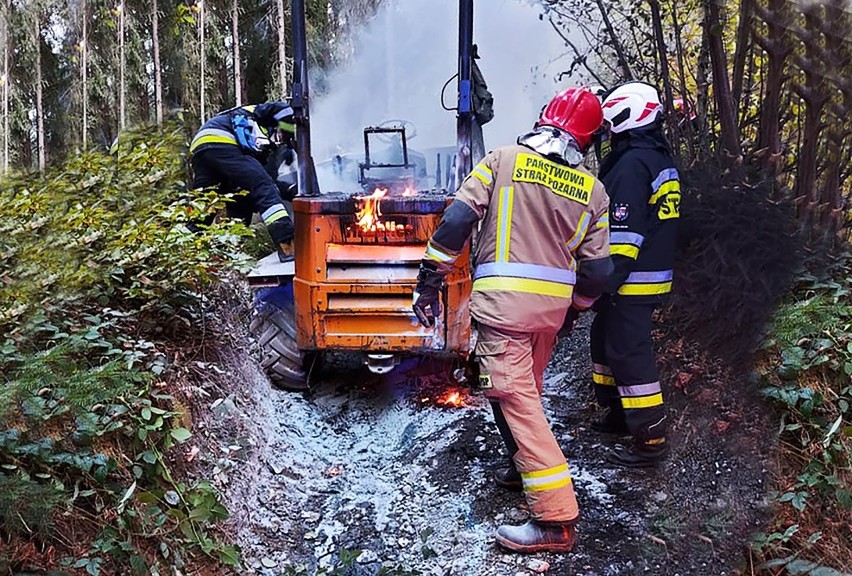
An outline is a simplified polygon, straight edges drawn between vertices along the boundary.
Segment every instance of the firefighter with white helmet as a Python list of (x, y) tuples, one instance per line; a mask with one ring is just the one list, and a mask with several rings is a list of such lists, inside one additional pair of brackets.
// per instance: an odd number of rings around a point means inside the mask
[(666, 435), (666, 413), (652, 343), (652, 314), (665, 300), (671, 289), (681, 194), (678, 172), (674, 164), (670, 147), (662, 131), (663, 108), (656, 88), (641, 82), (631, 82), (616, 88), (606, 95), (602, 104), (605, 124), (610, 134), (611, 150), (603, 159), (599, 174), (610, 196), (611, 253), (615, 271), (607, 283), (604, 296), (595, 304), (596, 315), (591, 330), (591, 348), (594, 387), (598, 403), (609, 411), (591, 426), (598, 432), (633, 436), (632, 447), (611, 452), (608, 459), (615, 464), (628, 467), (656, 466), (669, 452)]
[(579, 512), (566, 459), (552, 433), (541, 404), (542, 377), (558, 334), (572, 307), (586, 309), (594, 303), (612, 269), (609, 254), (607, 211), (610, 202), (602, 185), (580, 164), (603, 120), (598, 98), (587, 88), (570, 88), (557, 95), (545, 108), (533, 131), (518, 138), (517, 144), (496, 149), (485, 156), (464, 181), (427, 246), (414, 295), (414, 311), (424, 325), (433, 325), (441, 311), (439, 296), (444, 276), (450, 271), (477, 224), (481, 222), (475, 246), (475, 273), (469, 309), (479, 328), (475, 353), (480, 369), (478, 384), (494, 407), (496, 421), (511, 456), (510, 467), (497, 473), (495, 479), (499, 485), (524, 491), (533, 519), (520, 526), (500, 526), (495, 540), (501, 545), (516, 552), (571, 551), (575, 538), (574, 528)]

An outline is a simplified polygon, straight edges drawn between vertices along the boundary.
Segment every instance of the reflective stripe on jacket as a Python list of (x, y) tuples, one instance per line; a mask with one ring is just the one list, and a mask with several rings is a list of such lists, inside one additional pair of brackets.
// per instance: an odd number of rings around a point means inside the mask
[[(516, 145), (497, 149), (486, 156), (463, 182), (456, 199), (469, 207), (481, 222), (475, 250), (475, 267), (471, 309), (472, 317), (486, 325), (523, 332), (558, 331), (573, 300), (578, 260), (607, 258), (609, 254), (609, 236), (606, 219), (609, 200), (602, 184), (582, 167), (570, 167), (546, 158), (524, 146)], [(430, 241), (426, 257), (445, 264), (458, 255)]]
[(610, 197), (611, 250), (615, 271), (608, 283), (607, 292), (622, 297), (651, 302), (661, 302), (671, 290), (676, 246), (677, 223), (680, 215), (681, 190), (678, 172), (675, 167), (666, 141), (659, 127), (649, 129), (628, 131), (613, 138), (611, 151), (601, 165), (600, 176)]

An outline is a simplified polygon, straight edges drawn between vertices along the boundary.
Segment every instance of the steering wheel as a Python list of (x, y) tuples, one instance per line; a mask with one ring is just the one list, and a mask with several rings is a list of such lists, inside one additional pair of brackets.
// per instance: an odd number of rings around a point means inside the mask
[[(380, 128), (404, 128), (405, 130), (406, 141), (411, 141), (417, 134), (416, 126), (411, 122), (406, 120), (390, 119), (382, 122), (377, 126)], [(394, 136), (386, 134), (376, 134), (375, 137), (380, 141), (387, 144), (398, 138)]]

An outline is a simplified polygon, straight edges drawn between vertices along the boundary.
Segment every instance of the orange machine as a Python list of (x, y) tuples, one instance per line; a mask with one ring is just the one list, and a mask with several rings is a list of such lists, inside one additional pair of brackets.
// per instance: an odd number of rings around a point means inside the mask
[(356, 350), (368, 353), (368, 364), (376, 371), (392, 368), (398, 353), (454, 355), (466, 356), (470, 346), (470, 319), (468, 307), (471, 285), (467, 253), (458, 258), (459, 265), (447, 278), (443, 299), (443, 314), (434, 328), (423, 327), (412, 312), (412, 297), (420, 264), (428, 240), (437, 227), (449, 199), (444, 194), (406, 191), (404, 196), (387, 196), (387, 189), (378, 188), (372, 196), (352, 196), (340, 193), (298, 198), (294, 201), (296, 236), (296, 275), (294, 281), (297, 346), (303, 351)]
[[(292, 0), (294, 65), (291, 102), (296, 126), (295, 142), (300, 195), (294, 200), (295, 242), (295, 264), (274, 254), (262, 260), (249, 275), (249, 282), (259, 289), (251, 329), (262, 351), (262, 366), (275, 384), (290, 389), (306, 389), (318, 355), (330, 350), (364, 351), (369, 369), (379, 374), (392, 370), (401, 356), (425, 354), (466, 358), (471, 346), (469, 300), (472, 284), (469, 272), (469, 251), (462, 254), (443, 288), (443, 313), (434, 327), (422, 327), (413, 312), (412, 301), (419, 267), (427, 242), (436, 229), (457, 183), (472, 170), (471, 137), (474, 120), (471, 95), (471, 72), (473, 53), (473, 0), (459, 0), (459, 64), (456, 148), (452, 157), (439, 155), (433, 182), (423, 182), (425, 157), (410, 159), (404, 126), (364, 129), (364, 162), (357, 163), (359, 193), (320, 192), (311, 151), (307, 35), (304, 0)], [(371, 154), (370, 138), (379, 137), (380, 149)], [(441, 160), (452, 160), (443, 171)], [(439, 175), (449, 175), (446, 183)], [(417, 191), (435, 186), (433, 191)]]

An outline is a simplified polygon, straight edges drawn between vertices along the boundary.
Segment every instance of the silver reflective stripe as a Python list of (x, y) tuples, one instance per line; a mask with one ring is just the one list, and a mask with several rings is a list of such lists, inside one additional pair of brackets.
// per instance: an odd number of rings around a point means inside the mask
[(587, 309), (592, 306), (595, 302), (597, 298), (586, 297), (576, 292), (573, 295), (573, 304), (576, 308), (583, 309)]
[(597, 363), (593, 363), (593, 372), (600, 374), (607, 375), (612, 375), (612, 371), (610, 367)]
[(571, 481), (571, 475), (569, 469), (566, 468), (562, 471), (542, 477), (523, 477), (522, 479), (524, 488), (526, 491), (530, 491), (539, 486), (546, 485), (563, 480)]
[(572, 251), (581, 244), (587, 232), (591, 219), (591, 214), (588, 212), (583, 212), (577, 229), (573, 237), (567, 242), (567, 248)]
[(658, 283), (671, 281), (673, 277), (673, 270), (667, 270), (665, 271), (639, 271), (630, 273), (624, 283), (629, 284)]
[(220, 129), (210, 128), (200, 130), (194, 137), (193, 142), (199, 139), (206, 136), (215, 136), (229, 139), (236, 143), (236, 139), (234, 134), (228, 131)]
[(481, 165), (476, 165), (472, 171), (474, 173), (479, 175), (484, 179), (486, 184), (491, 184), (493, 180), (493, 176), (487, 169), (487, 168)]
[(506, 262), (496, 262), (492, 263), (485, 263), (478, 266), (475, 273), (474, 279), (497, 276), (517, 277), (529, 279), (550, 281), (563, 284), (574, 285), (576, 281), (576, 274), (569, 270), (533, 264)]
[(443, 262), (454, 262), (457, 257), (446, 253), (433, 246), (431, 241), (427, 243), (426, 256), (438, 261)]
[(656, 394), (662, 392), (660, 382), (658, 381), (652, 383), (639, 385), (627, 386), (617, 386), (620, 395), (630, 397), (638, 397)]
[(611, 232), (610, 237), (610, 244), (630, 244), (640, 248), (644, 241), (644, 236), (637, 233), (629, 232)]
[(282, 211), (287, 212), (283, 204), (277, 203), (279, 204), (275, 204), (266, 210), (261, 214), (261, 218), (265, 221), (277, 212)]
[(292, 116), (294, 112), (292, 108), (288, 106), (280, 111), (274, 115), (274, 119), (277, 121), (282, 119), (288, 116)]
[(661, 171), (652, 183), (652, 188), (655, 193), (666, 181), (679, 179), (679, 175), (677, 170), (673, 168), (668, 168)]

